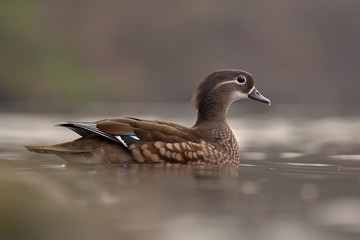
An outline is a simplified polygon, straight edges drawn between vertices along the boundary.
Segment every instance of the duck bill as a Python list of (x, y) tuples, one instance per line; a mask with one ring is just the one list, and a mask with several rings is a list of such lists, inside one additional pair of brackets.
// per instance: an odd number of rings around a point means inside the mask
[(253, 88), (253, 90), (248, 94), (248, 98), (250, 98), (254, 100), (269, 104), (270, 105), (271, 105), (271, 101), (265, 97), (261, 95), (259, 91), (255, 88)]

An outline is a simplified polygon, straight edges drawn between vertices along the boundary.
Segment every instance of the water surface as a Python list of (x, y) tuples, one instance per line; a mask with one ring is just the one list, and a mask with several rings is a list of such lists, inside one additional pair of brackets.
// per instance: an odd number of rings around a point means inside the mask
[[(239, 167), (219, 167), (167, 165), (68, 165), (55, 156), (29, 153), (21, 146), (25, 144), (50, 144), (75, 139), (77, 135), (65, 129), (52, 127), (58, 120), (93, 120), (105, 117), (93, 114), (33, 114), (3, 113), (0, 118), (0, 229), (1, 239), (188, 239), (306, 239), (311, 240), (360, 239), (360, 147), (359, 143), (360, 119), (357, 114), (343, 115), (314, 115), (309, 116), (288, 114), (248, 114), (245, 118), (231, 115), (229, 119), (241, 146), (241, 163)], [(189, 125), (194, 121), (189, 114), (180, 112), (176, 114), (154, 114), (142, 113), (143, 117), (166, 119)]]

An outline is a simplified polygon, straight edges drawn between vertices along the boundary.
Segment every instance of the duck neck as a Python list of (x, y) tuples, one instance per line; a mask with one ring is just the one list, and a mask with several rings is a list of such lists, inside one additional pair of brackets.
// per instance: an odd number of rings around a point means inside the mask
[(215, 126), (220, 127), (224, 127), (228, 126), (226, 120), (226, 115), (229, 105), (227, 102), (223, 101), (219, 101), (219, 99), (214, 99), (210, 98), (200, 104), (199, 105), (197, 120), (194, 126), (195, 127), (208, 127), (212, 128)]

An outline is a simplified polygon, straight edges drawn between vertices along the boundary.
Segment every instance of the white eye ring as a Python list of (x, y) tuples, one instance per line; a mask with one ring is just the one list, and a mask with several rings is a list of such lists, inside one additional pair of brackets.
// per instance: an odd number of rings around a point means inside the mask
[(241, 75), (237, 77), (236, 80), (239, 84), (244, 84), (246, 81), (247, 80), (245, 76), (243, 75)]

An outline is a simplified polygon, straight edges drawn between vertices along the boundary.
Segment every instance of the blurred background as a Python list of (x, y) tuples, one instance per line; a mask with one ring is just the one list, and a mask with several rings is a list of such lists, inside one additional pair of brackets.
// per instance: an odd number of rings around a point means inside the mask
[(275, 104), (306, 104), (355, 105), (360, 103), (359, 89), (360, 61), (360, 2), (356, 0), (284, 1), (275, 0), (267, 1), (234, 0), (218, 1), (214, 0), (152, 1), (115, 0), (93, 1), (54, 0), (42, 1), (19, 0), (15, 1), (2, 1), (0, 12), (0, 110), (45, 111), (64, 111), (97, 102), (105, 103), (144, 102), (188, 103), (198, 81), (214, 70), (225, 68), (245, 69), (254, 75), (259, 90)]
[[(108, 0), (2, 0), (0, 7), (0, 239), (54, 239), (136, 239), (177, 240), (182, 239), (303, 240), (360, 240), (360, 93), (360, 0), (303, 0), (299, 1), (203, 0), (164, 1)], [(225, 68), (245, 69), (253, 74), (259, 91), (273, 102), (271, 107), (250, 101), (233, 104), (228, 119), (241, 148), (240, 168), (139, 165), (69, 165), (55, 156), (30, 153), (22, 146), (32, 144), (47, 145), (76, 139), (79, 135), (52, 125), (63, 120), (92, 121), (109, 117), (130, 116), (168, 120), (191, 126), (196, 113), (189, 103), (193, 91), (198, 82), (211, 72)]]

